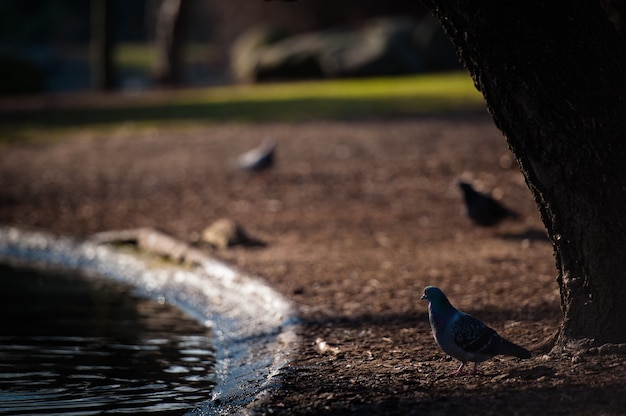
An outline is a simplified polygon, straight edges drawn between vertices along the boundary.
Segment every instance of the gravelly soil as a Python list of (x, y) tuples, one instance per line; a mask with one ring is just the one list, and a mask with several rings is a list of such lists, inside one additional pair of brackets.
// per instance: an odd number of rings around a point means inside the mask
[[(194, 240), (205, 226), (221, 217), (233, 218), (253, 237), (264, 241), (267, 245), (213, 251), (214, 255), (263, 278), (295, 303), (303, 320), (302, 346), (282, 375), (283, 387), (258, 412), (288, 414), (626, 414), (626, 383), (623, 373), (625, 358), (617, 355), (583, 356), (542, 352), (535, 347), (554, 333), (561, 319), (552, 248), (545, 235), (533, 201), (501, 135), (487, 116), (454, 117), (364, 121), (204, 125), (179, 129), (138, 130), (118, 128), (100, 138), (87, 131), (74, 133), (66, 140), (45, 144), (33, 143), (2, 148), (0, 155), (0, 222), (79, 236), (99, 231), (150, 226), (186, 240)], [(533, 350), (532, 360), (498, 358), (483, 364), (481, 376), (448, 377), (459, 364), (438, 350), (428, 328), (427, 305), (418, 299), (424, 285), (440, 285), (454, 305), (482, 319), (504, 336)], [(461, 198), (454, 182), (461, 177), (474, 181), (482, 189), (492, 192), (523, 215), (521, 220), (504, 223), (493, 229), (476, 229), (461, 213)], [(277, 165), (265, 175), (248, 174), (231, 169), (232, 158), (270, 136), (277, 140)], [(337, 348), (321, 353), (315, 344), (318, 338)]]

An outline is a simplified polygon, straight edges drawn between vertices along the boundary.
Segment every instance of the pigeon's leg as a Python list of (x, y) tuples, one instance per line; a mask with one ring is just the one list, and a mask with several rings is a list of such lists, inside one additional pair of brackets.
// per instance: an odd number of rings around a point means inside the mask
[(455, 372), (450, 373), (450, 376), (458, 376), (467, 374), (467, 373), (464, 369), (466, 363), (464, 362), (461, 363), (461, 364)]
[(472, 375), (476, 375), (481, 373), (482, 372), (478, 370), (478, 362), (474, 362), (474, 365), (472, 370), (470, 374)]

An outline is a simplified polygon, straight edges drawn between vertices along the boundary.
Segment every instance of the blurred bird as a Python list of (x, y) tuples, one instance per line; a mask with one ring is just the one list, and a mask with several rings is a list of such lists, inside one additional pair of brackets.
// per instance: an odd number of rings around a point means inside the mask
[(258, 172), (266, 170), (272, 167), (274, 163), (274, 155), (276, 144), (273, 139), (265, 139), (262, 144), (238, 156), (235, 162), (236, 167), (242, 170), (254, 172)]
[(485, 361), (497, 355), (506, 355), (526, 359), (531, 357), (531, 352), (499, 336), (496, 331), (474, 317), (458, 310), (452, 306), (445, 295), (439, 288), (432, 286), (427, 286), (421, 298), (429, 301), (428, 311), (431, 328), (436, 342), (445, 353), (461, 361), (461, 366), (450, 375), (459, 375), (466, 374), (464, 367), (468, 361), (474, 362), (472, 375), (477, 374), (478, 363)]
[(495, 225), (507, 218), (519, 218), (519, 214), (514, 211), (507, 208), (498, 202), (489, 195), (478, 192), (469, 183), (459, 180), (458, 185), (463, 194), (465, 210), (466, 215), (477, 225), (487, 227)]

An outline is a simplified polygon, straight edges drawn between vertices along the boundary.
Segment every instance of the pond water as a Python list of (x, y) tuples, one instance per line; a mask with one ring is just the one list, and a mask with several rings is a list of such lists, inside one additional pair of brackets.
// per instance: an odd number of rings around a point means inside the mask
[(215, 381), (215, 352), (209, 330), (171, 305), (139, 296), (130, 285), (103, 278), (16, 269), (9, 266), (0, 266), (0, 410), (0, 415), (51, 415), (138, 414), (181, 415), (210, 398)]

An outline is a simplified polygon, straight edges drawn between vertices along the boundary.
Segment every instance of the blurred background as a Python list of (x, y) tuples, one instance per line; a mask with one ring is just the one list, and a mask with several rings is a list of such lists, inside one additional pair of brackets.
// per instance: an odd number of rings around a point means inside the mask
[(339, 8), (334, 0), (266, 1), (257, 0), (3, 0), (0, 5), (0, 96), (10, 96), (51, 92), (94, 90), (142, 91), (159, 88), (209, 86), (293, 79), (313, 79), (395, 75), (460, 69), (454, 50), (439, 26), (419, 2), (363, 0), (344, 0)]

